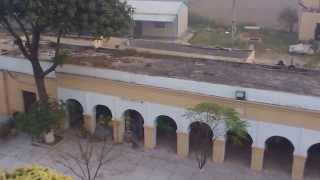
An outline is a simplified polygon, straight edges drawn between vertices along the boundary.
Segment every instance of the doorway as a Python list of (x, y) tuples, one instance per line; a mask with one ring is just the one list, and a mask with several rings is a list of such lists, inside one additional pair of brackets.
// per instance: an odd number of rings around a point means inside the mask
[(27, 91), (22, 91), (23, 98), (24, 104), (24, 111), (26, 112), (30, 112), (32, 108), (32, 107), (36, 102), (37, 100), (36, 93)]
[(320, 39), (320, 23), (317, 23), (316, 25), (315, 34), (315, 38), (314, 36), (315, 40), (319, 41)]

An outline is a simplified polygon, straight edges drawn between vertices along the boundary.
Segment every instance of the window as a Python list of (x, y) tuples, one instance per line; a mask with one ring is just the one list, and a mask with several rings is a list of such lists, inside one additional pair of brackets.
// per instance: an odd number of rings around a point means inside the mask
[(154, 25), (155, 28), (165, 28), (165, 23), (163, 22), (155, 22)]

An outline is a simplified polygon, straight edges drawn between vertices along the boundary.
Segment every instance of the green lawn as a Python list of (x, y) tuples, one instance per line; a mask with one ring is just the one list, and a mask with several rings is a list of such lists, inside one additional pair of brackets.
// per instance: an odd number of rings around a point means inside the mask
[[(195, 31), (194, 37), (188, 42), (195, 45), (216, 46), (229, 48), (232, 47), (237, 48), (244, 49), (248, 48), (249, 42), (247, 42), (238, 38), (236, 40), (234, 46), (232, 46), (231, 34), (226, 34), (227, 29), (218, 27), (210, 29), (202, 27), (197, 27), (192, 29)], [(283, 32), (272, 30), (260, 30), (259, 35), (263, 41), (260, 43), (256, 43), (256, 48), (258, 53), (263, 52), (267, 49), (270, 49), (276, 52), (287, 53), (289, 46), (298, 42), (296, 33), (291, 33)], [(244, 32), (243, 28), (239, 28), (239, 31), (237, 35), (239, 37), (242, 32)]]
[(298, 43), (297, 33), (291, 33), (279, 31), (271, 30), (262, 30), (261, 32), (262, 42), (261, 44), (257, 44), (257, 48), (258, 52), (259, 50), (263, 51), (267, 49), (270, 49), (277, 52), (282, 53), (287, 53), (290, 45)]
[(316, 54), (316, 55), (306, 57), (306, 61), (307, 60), (305, 65), (303, 66), (306, 68), (319, 68), (320, 66), (320, 54)]
[(224, 33), (228, 30), (222, 28), (216, 29), (212, 29), (208, 30), (208, 28), (198, 28), (195, 30), (195, 34), (194, 36), (189, 42), (192, 44), (198, 45), (213, 46), (229, 48), (233, 47), (240, 48), (247, 48), (247, 46), (248, 46), (246, 42), (241, 42), (241, 41), (237, 39), (235, 42), (234, 47), (232, 44), (231, 33), (228, 34)]

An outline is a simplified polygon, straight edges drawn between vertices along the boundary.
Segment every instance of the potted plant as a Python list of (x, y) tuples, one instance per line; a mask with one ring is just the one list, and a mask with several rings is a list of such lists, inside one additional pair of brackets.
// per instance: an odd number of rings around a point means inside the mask
[(55, 141), (55, 137), (54, 130), (59, 128), (63, 119), (65, 112), (63, 107), (63, 103), (59, 103), (53, 100), (51, 100), (45, 103), (37, 102), (34, 104), (29, 112), (19, 113), (15, 116), (16, 121), (17, 129), (21, 131), (31, 135), (33, 140), (38, 139), (36, 140), (45, 141), (45, 143), (50, 144)]

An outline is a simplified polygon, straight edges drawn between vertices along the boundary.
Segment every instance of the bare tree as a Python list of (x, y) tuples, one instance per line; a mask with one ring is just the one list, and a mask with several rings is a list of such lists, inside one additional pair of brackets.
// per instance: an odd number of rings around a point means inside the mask
[(56, 162), (69, 170), (77, 177), (81, 180), (96, 180), (100, 172), (104, 165), (113, 160), (109, 155), (114, 147), (114, 145), (107, 142), (107, 138), (104, 138), (102, 142), (93, 142), (91, 136), (84, 139), (79, 137), (75, 147), (78, 147), (74, 151), (70, 152), (62, 152), (59, 156)]
[(217, 104), (213, 103), (201, 103), (192, 108), (189, 109), (187, 113), (185, 113), (185, 117), (192, 122), (196, 122), (196, 127), (191, 127), (191, 133), (193, 130), (195, 142), (198, 144), (195, 147), (195, 153), (198, 164), (199, 169), (202, 169), (206, 163), (210, 152), (210, 148), (209, 144), (214, 141), (225, 136), (228, 131), (233, 133), (234, 135), (233, 137), (236, 142), (240, 142), (241, 139), (246, 137), (247, 131), (247, 122), (243, 121), (238, 117), (238, 113), (233, 109), (221, 106)]
[(292, 33), (294, 30), (295, 25), (298, 23), (299, 17), (298, 19), (298, 14), (297, 10), (293, 8), (288, 7), (284, 9), (283, 9), (279, 15), (278, 19), (279, 23), (285, 27), (288, 31), (288, 32)]

